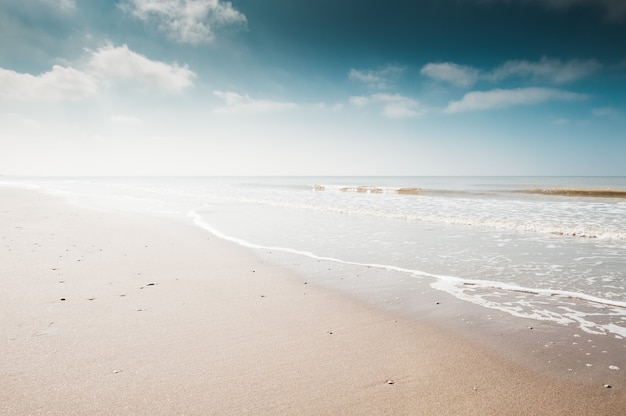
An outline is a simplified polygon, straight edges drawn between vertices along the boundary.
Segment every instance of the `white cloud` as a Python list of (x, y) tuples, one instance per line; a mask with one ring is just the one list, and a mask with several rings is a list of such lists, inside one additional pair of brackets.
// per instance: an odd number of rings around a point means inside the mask
[(595, 60), (571, 60), (566, 62), (562, 62), (558, 59), (552, 59), (544, 57), (538, 62), (532, 62), (525, 60), (514, 60), (508, 61), (488, 74), (486, 78), (497, 81), (514, 76), (528, 77), (545, 79), (557, 83), (563, 83), (572, 82), (588, 76), (602, 68), (601, 64)]
[(562, 90), (546, 88), (531, 87), (529, 88), (507, 89), (496, 89), (489, 91), (475, 91), (465, 94), (461, 100), (450, 102), (444, 111), (450, 113), (503, 108), (518, 105), (532, 104), (554, 100), (561, 100), (570, 101), (584, 99), (585, 95)]
[(425, 111), (417, 100), (397, 94), (374, 94), (370, 96), (358, 96), (350, 97), (349, 102), (353, 105), (359, 107), (365, 107), (371, 105), (377, 105), (382, 107), (381, 111), (383, 115), (389, 118), (413, 118), (421, 116), (425, 113)]
[(0, 68), (0, 98), (10, 100), (34, 102), (76, 101), (97, 95), (101, 87), (112, 85), (121, 81), (128, 82), (150, 88), (172, 93), (177, 93), (192, 85), (192, 80), (196, 75), (185, 66), (181, 67), (175, 64), (171, 65), (161, 62), (151, 60), (128, 49), (126, 45), (119, 47), (108, 45), (90, 54), (84, 67), (77, 69), (70, 66), (65, 67), (55, 64), (50, 71), (37, 75), (16, 72), (12, 70)]
[(371, 88), (382, 89), (386, 89), (389, 83), (394, 81), (396, 79), (405, 71), (405, 67), (394, 65), (389, 65), (377, 70), (363, 70), (351, 69), (348, 74), (349, 79), (365, 83), (367, 85)]
[(79, 100), (95, 95), (98, 91), (98, 86), (92, 76), (82, 71), (69, 67), (54, 65), (52, 70), (36, 76), (25, 73), (18, 73), (14, 71), (0, 68), (0, 97), (7, 99), (21, 101), (35, 101), (50, 102), (68, 100), (72, 101)]
[(215, 29), (222, 26), (237, 25), (245, 25), (247, 21), (245, 15), (233, 8), (232, 3), (219, 0), (128, 0), (120, 5), (123, 10), (143, 21), (154, 22), (160, 30), (164, 32), (172, 39), (180, 43), (198, 44), (212, 42), (215, 38)]
[(142, 85), (156, 88), (168, 92), (179, 92), (188, 87), (193, 85), (192, 81), (196, 74), (185, 66), (181, 67), (176, 64), (171, 65), (158, 61), (154, 61), (132, 51), (125, 45), (118, 47), (108, 45), (92, 53), (88, 66), (89, 70), (98, 78), (106, 82), (117, 81), (131, 81)]
[(439, 80), (448, 82), (459, 86), (466, 87), (473, 85), (478, 80), (480, 73), (478, 69), (468, 66), (460, 65), (449, 62), (445, 62), (441, 63), (427, 63), (420, 71), (421, 74)]
[(297, 104), (289, 102), (282, 102), (267, 100), (259, 100), (250, 98), (248, 95), (241, 95), (235, 92), (215, 90), (214, 94), (225, 102), (225, 107), (220, 107), (214, 111), (218, 113), (258, 113), (285, 110), (297, 108)]

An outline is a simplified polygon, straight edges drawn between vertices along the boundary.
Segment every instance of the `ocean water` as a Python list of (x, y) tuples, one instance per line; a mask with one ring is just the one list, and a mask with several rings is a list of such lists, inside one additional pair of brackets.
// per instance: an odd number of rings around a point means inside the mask
[[(171, 216), (192, 223), (216, 236), (265, 253), (276, 253), (285, 262), (333, 265), (336, 269), (367, 270), (370, 279), (360, 289), (358, 277), (351, 281), (357, 291), (370, 287), (373, 279), (385, 279), (386, 272), (392, 272), (406, 280), (418, 280), (431, 288), (471, 303), (517, 316), (575, 326), (589, 333), (626, 337), (626, 177), (213, 177), (161, 178), (1, 178), (4, 184), (35, 187), (64, 195), (79, 204)], [(341, 278), (338, 273), (327, 278)]]

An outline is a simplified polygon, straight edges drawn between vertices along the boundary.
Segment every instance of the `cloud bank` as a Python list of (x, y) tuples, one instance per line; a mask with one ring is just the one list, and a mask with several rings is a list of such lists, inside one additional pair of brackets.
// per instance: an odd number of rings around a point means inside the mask
[(215, 38), (215, 30), (220, 27), (227, 26), (239, 26), (247, 24), (246, 16), (232, 7), (232, 3), (219, 0), (127, 0), (119, 6), (123, 10), (141, 21), (152, 23), (156, 25), (158, 29), (165, 33), (173, 40), (181, 43), (196, 44), (211, 43)]

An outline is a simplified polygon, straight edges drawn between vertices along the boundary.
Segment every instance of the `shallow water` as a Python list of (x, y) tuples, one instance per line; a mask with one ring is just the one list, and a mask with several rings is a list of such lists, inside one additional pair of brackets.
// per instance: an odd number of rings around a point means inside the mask
[[(626, 199), (620, 196), (626, 189), (626, 178), (541, 178), (407, 177), (399, 178), (303, 177), (295, 178), (13, 178), (3, 180), (22, 186), (29, 184), (63, 194), (77, 202), (102, 207), (163, 214), (185, 219), (223, 238), (254, 248), (347, 267), (386, 270), (405, 275), (407, 279), (417, 279), (460, 299), (517, 316), (576, 325), (584, 331), (626, 337)], [(357, 279), (352, 282), (355, 291), (364, 290), (371, 282), (360, 287)]]

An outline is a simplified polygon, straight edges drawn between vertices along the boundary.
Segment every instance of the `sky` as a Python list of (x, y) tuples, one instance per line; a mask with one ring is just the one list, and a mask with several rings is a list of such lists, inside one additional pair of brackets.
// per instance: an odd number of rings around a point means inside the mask
[(617, 0), (231, 0), (1, 0), (0, 5), (0, 175), (481, 175), (569, 175), (626, 176), (626, 1)]

